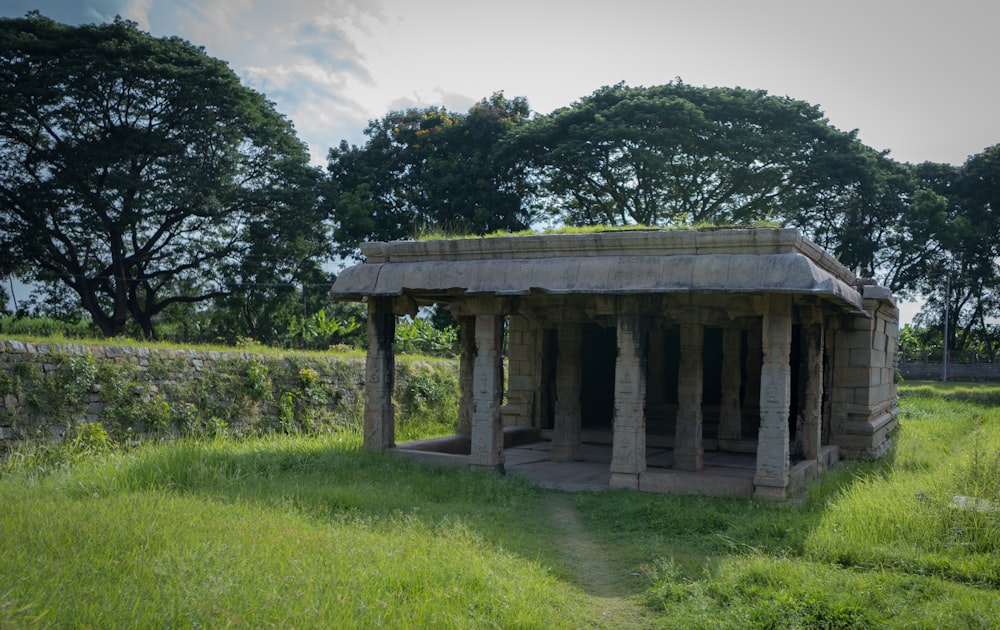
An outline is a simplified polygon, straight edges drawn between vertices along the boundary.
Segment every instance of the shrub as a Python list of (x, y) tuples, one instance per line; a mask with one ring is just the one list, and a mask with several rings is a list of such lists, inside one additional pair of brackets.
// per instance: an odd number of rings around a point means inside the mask
[(76, 434), (72, 442), (74, 450), (80, 452), (93, 452), (98, 453), (105, 452), (111, 449), (113, 445), (112, 440), (101, 423), (97, 422), (90, 422), (79, 425), (76, 429)]
[(397, 414), (397, 438), (401, 440), (412, 439), (421, 434), (449, 434), (454, 432), (457, 421), (460, 391), (457, 372), (453, 363), (422, 362), (400, 362), (396, 369), (399, 384), (396, 396)]

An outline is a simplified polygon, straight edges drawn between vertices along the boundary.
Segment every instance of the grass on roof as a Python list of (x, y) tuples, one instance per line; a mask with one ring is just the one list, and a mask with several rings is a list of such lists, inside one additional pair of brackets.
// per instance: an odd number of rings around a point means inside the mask
[(414, 241), (470, 239), (547, 235), (576, 234), (585, 234), (622, 231), (669, 231), (688, 230), (707, 231), (712, 230), (735, 229), (778, 228), (784, 227), (778, 222), (756, 222), (751, 224), (726, 224), (704, 223), (689, 225), (657, 226), (638, 225), (619, 226), (603, 225), (581, 226), (562, 226), (546, 228), (541, 230), (524, 230), (515, 232), (505, 231), (498, 231), (482, 235), (457, 232), (439, 228), (430, 228), (417, 231)]

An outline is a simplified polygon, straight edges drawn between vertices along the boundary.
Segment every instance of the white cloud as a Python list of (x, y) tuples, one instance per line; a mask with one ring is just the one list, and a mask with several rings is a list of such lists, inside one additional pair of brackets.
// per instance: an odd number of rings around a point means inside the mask
[(398, 107), (438, 105), (457, 110), (500, 89), (510, 96), (526, 96), (534, 110), (545, 113), (568, 104), (602, 86), (624, 80), (633, 85), (663, 84), (679, 76), (691, 84), (733, 86), (767, 90), (819, 105), (837, 128), (858, 130), (863, 141), (904, 161), (942, 161), (956, 163), (1000, 141), (1000, 119), (993, 110), (1000, 97), (1000, 84), (992, 80), (1000, 43), (991, 30), (1000, 19), (1000, 4), (971, 0), (937, 2), (906, 0), (841, 0), (837, 3), (788, 0), (673, 2), (578, 0), (572, 3), (532, 0), (506, 0), (502, 3), (471, 0), (27, 0), (3, 0), (0, 14), (19, 18), (32, 7), (57, 20), (75, 23), (124, 15), (158, 36), (178, 35), (204, 47), (210, 55), (226, 60), (247, 82), (273, 99), (311, 144), (334, 144), (341, 138), (359, 139), (366, 122)]
[(121, 15), (126, 18), (136, 22), (141, 30), (150, 31), (150, 26), (149, 13), (153, 5), (153, 0), (130, 0), (127, 5), (123, 8)]

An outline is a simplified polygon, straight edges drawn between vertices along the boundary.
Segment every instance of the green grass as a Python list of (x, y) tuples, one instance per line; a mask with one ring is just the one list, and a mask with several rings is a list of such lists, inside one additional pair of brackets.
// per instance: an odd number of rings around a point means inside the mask
[(250, 442), (183, 442), (115, 454), (99, 461), (84, 461), (42, 476), (8, 472), (0, 486), (0, 499), (7, 508), (0, 520), (6, 550), (0, 562), (0, 627), (66, 625), (73, 627), (189, 627), (194, 625), (260, 627), (459, 627), (548, 625), (557, 627), (582, 620), (573, 596), (536, 557), (540, 552), (527, 537), (532, 524), (524, 522), (525, 507), (538, 501), (540, 492), (524, 483), (465, 471), (425, 470), (411, 464), (359, 451), (356, 435), (311, 439), (286, 437)]
[(313, 437), (285, 436), (245, 441), (186, 441), (99, 453), (80, 448), (19, 453), (0, 469), (0, 627), (236, 627), (807, 628), (986, 628), (1000, 626), (998, 511), (956, 506), (954, 496), (971, 497), (995, 506), (1000, 479), (1000, 413), (991, 403), (1000, 386), (914, 384), (905, 385), (897, 447), (886, 461), (843, 464), (787, 503), (643, 494), (621, 491), (569, 494), (538, 489), (515, 477), (429, 468), (361, 450), (359, 435), (350, 432)]
[(150, 341), (133, 339), (125, 337), (106, 338), (90, 337), (68, 337), (58, 332), (42, 335), (20, 334), (1, 334), (0, 338), (38, 344), (59, 344), (89, 346), (123, 346), (135, 348), (141, 347), (149, 349), (233, 353), (246, 353), (279, 357), (288, 356), (321, 356), (325, 358), (332, 356), (344, 358), (364, 358), (367, 352), (363, 349), (340, 346), (324, 351), (277, 348), (258, 343), (237, 346), (216, 344), (177, 343), (166, 341)]
[(482, 235), (468, 234), (436, 229), (429, 229), (418, 232), (414, 239), (418, 241), (457, 239), (495, 238), (501, 237), (549, 235), (566, 234), (586, 234), (619, 231), (662, 231), (695, 230), (743, 229), (758, 228), (780, 228), (782, 224), (775, 222), (762, 221), (750, 224), (732, 225), (709, 223), (702, 223), (687, 225), (649, 226), (640, 224), (621, 226), (598, 225), (580, 226), (562, 225), (537, 231), (532, 229), (515, 232), (505, 231), (498, 231)]

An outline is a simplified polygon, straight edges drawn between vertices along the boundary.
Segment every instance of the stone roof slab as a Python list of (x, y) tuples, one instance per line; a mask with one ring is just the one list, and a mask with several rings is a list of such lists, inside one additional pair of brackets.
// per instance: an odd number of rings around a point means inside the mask
[(793, 229), (737, 229), (729, 230), (638, 231), (365, 244), (366, 262), (343, 270), (332, 288), (332, 298), (357, 299), (367, 296), (431, 295), (521, 295), (537, 292), (553, 294), (656, 294), (693, 292), (710, 293), (778, 293), (824, 296), (851, 310), (862, 311), (862, 295), (854, 285), (857, 278), (831, 256)]

